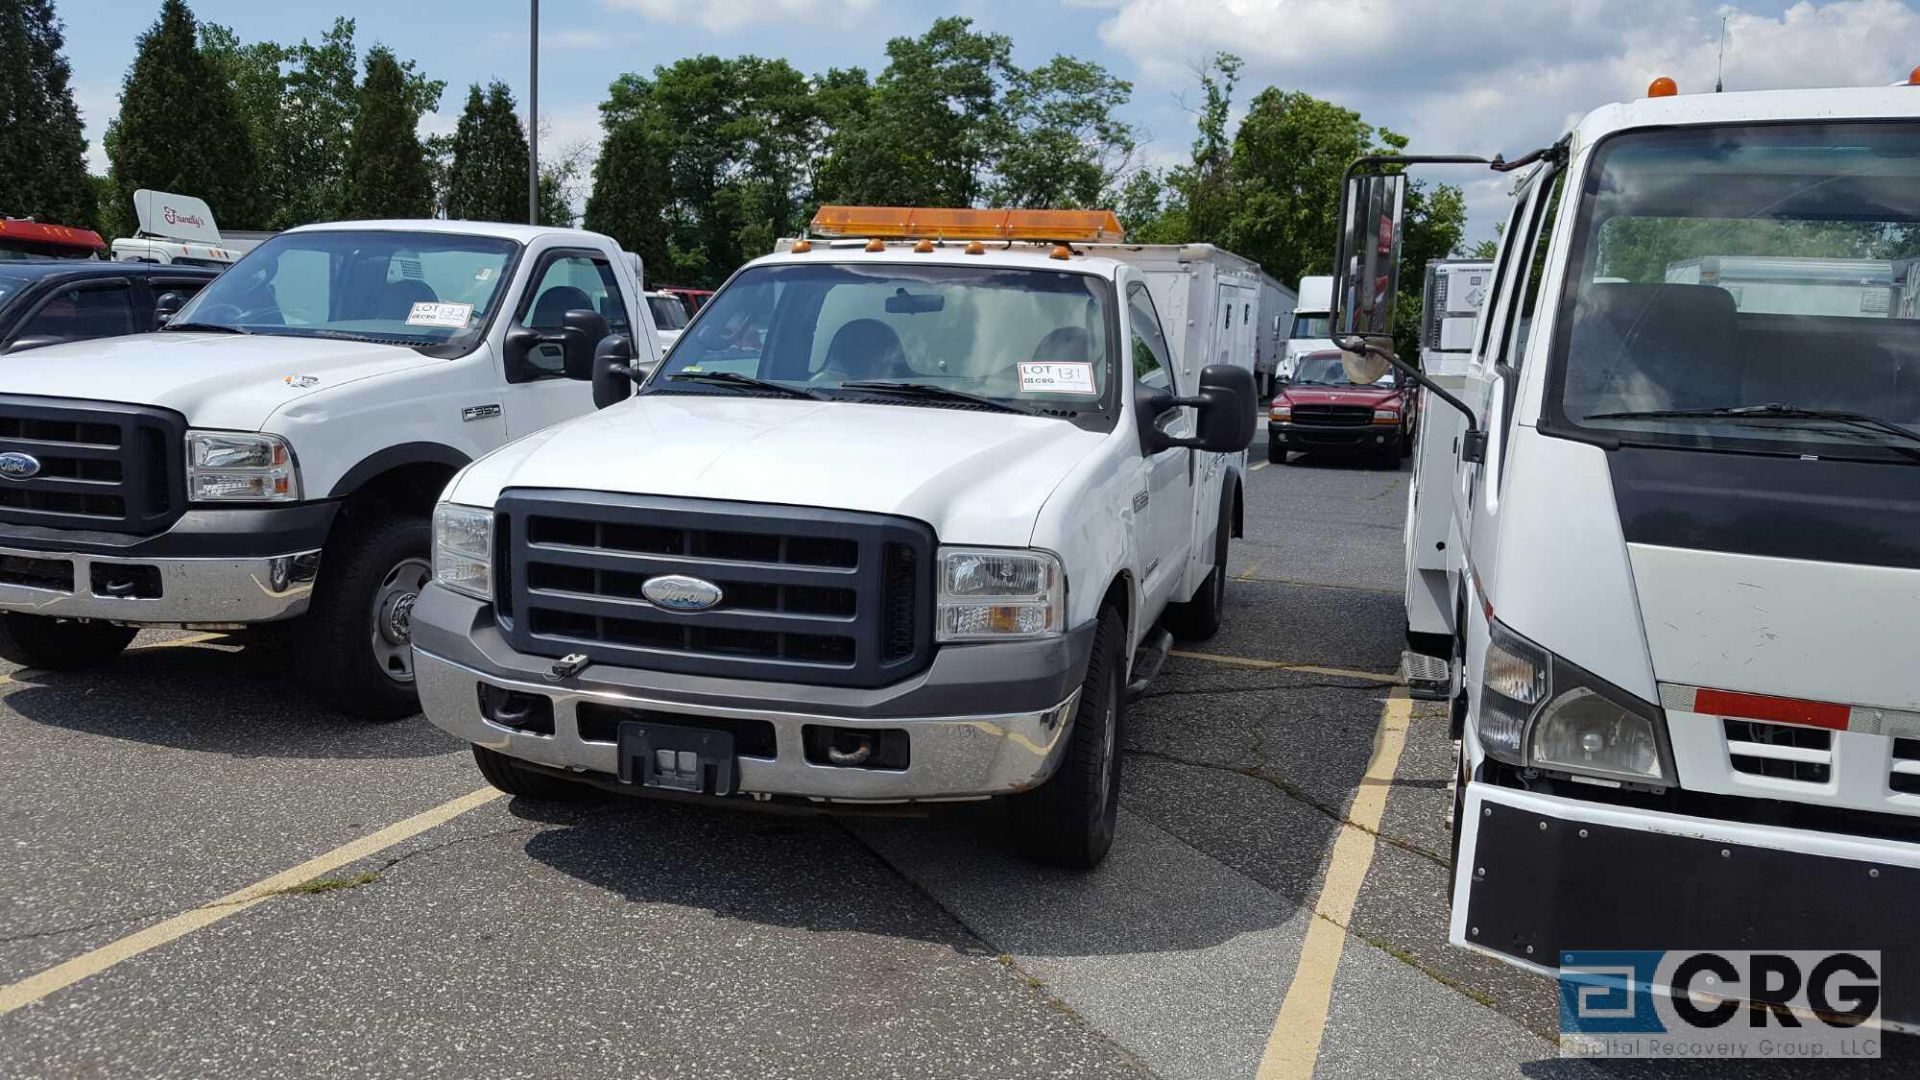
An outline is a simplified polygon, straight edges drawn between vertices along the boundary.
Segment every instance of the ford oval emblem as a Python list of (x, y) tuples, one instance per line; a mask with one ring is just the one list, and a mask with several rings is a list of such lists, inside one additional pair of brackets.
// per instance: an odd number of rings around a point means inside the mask
[(668, 610), (690, 612), (710, 609), (722, 601), (723, 593), (719, 586), (698, 578), (682, 575), (665, 575), (647, 579), (641, 590), (643, 596), (655, 605)]
[(42, 469), (41, 461), (30, 455), (18, 452), (0, 453), (0, 477), (12, 480), (25, 480), (37, 475)]

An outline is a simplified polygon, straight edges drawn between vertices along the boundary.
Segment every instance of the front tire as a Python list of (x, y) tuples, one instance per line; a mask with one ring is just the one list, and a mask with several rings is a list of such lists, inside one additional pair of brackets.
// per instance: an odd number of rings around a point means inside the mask
[(1089, 870), (1101, 863), (1111, 846), (1116, 825), (1121, 767), (1120, 739), (1125, 717), (1125, 627), (1119, 612), (1109, 605), (1100, 611), (1092, 653), (1070, 730), (1067, 750), (1055, 773), (1039, 787), (1010, 797), (1008, 805), (1012, 844), (1026, 857), (1071, 869)]
[(0, 615), (0, 658), (26, 667), (51, 671), (73, 670), (98, 665), (120, 654), (136, 636), (138, 629), (100, 622), (65, 619), (8, 612)]
[(1268, 444), (1267, 459), (1270, 464), (1283, 465), (1287, 463), (1287, 451), (1284, 446), (1270, 437)]
[(476, 766), (490, 785), (509, 795), (541, 801), (566, 802), (593, 801), (600, 793), (588, 784), (560, 778), (528, 767), (516, 759), (476, 744), (471, 747)]
[(419, 712), (410, 642), (412, 604), (430, 577), (430, 526), (423, 517), (404, 515), (370, 521), (331, 537), (323, 554), (320, 575), (308, 613), (295, 623), (295, 643), (302, 674), (311, 695), (330, 709), (352, 717), (375, 721), (396, 720)]

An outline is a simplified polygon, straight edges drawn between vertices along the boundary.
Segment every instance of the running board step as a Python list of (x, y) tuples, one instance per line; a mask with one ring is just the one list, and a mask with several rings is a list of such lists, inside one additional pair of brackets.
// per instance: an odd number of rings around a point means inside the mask
[(1126, 688), (1126, 694), (1129, 701), (1139, 700), (1159, 673), (1168, 657), (1173, 644), (1172, 634), (1164, 628), (1155, 628), (1135, 652), (1130, 670), (1133, 676)]
[(1447, 700), (1451, 695), (1452, 683), (1450, 662), (1440, 658), (1409, 650), (1403, 652), (1400, 673), (1402, 680), (1408, 685), (1410, 697), (1423, 700)]

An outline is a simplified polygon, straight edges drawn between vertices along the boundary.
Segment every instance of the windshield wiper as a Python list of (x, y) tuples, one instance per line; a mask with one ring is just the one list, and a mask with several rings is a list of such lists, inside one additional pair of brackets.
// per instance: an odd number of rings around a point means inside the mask
[(731, 372), (681, 372), (668, 375), (669, 381), (681, 381), (762, 391), (777, 394), (781, 396), (811, 400), (821, 400), (820, 395), (807, 389)]
[(1017, 404), (932, 384), (909, 382), (875, 381), (857, 380), (839, 383), (839, 389), (894, 394), (906, 397), (971, 404), (985, 408), (1028, 415), (1037, 415), (1032, 408)]
[(1805, 419), (1830, 421), (1889, 434), (1920, 445), (1920, 431), (1870, 414), (1836, 410), (1813, 409), (1776, 403), (1754, 405), (1690, 409), (1644, 410), (1590, 414), (1583, 419), (1698, 419), (1705, 420), (1728, 419)]
[(241, 327), (224, 324), (196, 322), (172, 322), (161, 329), (168, 331), (206, 331), (221, 332), (244, 335), (249, 335), (253, 332)]

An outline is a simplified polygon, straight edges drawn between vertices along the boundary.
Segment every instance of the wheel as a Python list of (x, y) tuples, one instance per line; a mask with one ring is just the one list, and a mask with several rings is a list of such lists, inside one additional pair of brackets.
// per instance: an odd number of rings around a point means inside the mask
[(1267, 458), (1270, 464), (1281, 465), (1287, 464), (1287, 450), (1280, 444), (1271, 438), (1269, 438)]
[(586, 783), (568, 780), (531, 768), (516, 759), (479, 745), (472, 745), (472, 751), (475, 763), (484, 778), (494, 787), (510, 795), (544, 801), (593, 801), (600, 795), (599, 791)]
[(1199, 643), (1212, 638), (1218, 631), (1223, 619), (1227, 574), (1228, 546), (1231, 528), (1229, 499), (1223, 499), (1216, 536), (1213, 565), (1208, 577), (1190, 601), (1168, 605), (1162, 621), (1180, 640)]
[(1072, 869), (1090, 869), (1102, 862), (1112, 843), (1117, 814), (1121, 766), (1120, 737), (1125, 717), (1125, 626), (1117, 610), (1108, 607), (1101, 610), (1091, 656), (1068, 738), (1067, 752), (1053, 776), (1036, 789), (1009, 797), (1011, 841), (1026, 857)]
[(101, 622), (76, 620), (11, 613), (0, 614), (0, 658), (31, 668), (58, 671), (97, 665), (120, 654), (137, 634), (138, 629)]
[(323, 552), (320, 574), (308, 613), (295, 624), (295, 644), (308, 690), (321, 704), (346, 715), (374, 721), (395, 720), (418, 712), (411, 647), (411, 609), (430, 576), (430, 526), (424, 517), (405, 515), (370, 521), (331, 537)]

